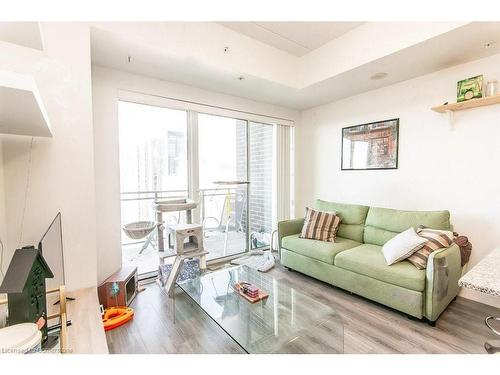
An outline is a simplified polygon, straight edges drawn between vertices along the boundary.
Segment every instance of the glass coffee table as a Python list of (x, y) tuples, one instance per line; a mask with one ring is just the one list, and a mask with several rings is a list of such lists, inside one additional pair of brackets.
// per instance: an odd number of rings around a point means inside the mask
[[(239, 266), (208, 273), (194, 279), (181, 282), (177, 285), (247, 353), (321, 353), (326, 354), (343, 353), (344, 345), (343, 323), (335, 310), (304, 294), (284, 281), (275, 279), (246, 266)], [(270, 295), (265, 299), (252, 304), (234, 290), (233, 284), (244, 281), (253, 284)]]

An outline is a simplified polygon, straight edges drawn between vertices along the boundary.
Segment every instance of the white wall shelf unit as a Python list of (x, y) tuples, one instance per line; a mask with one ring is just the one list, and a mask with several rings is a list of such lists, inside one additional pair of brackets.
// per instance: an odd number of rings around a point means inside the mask
[(0, 71), (0, 133), (29, 136), (48, 137), (52, 137), (48, 116), (33, 78), (29, 76), (11, 72)]

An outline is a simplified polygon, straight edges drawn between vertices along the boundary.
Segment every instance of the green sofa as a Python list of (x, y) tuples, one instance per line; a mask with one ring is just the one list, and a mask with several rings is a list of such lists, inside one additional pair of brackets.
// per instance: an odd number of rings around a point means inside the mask
[(458, 280), (462, 274), (460, 250), (456, 244), (434, 252), (430, 255), (426, 269), (419, 270), (406, 260), (387, 267), (381, 248), (385, 242), (406, 229), (423, 225), (436, 229), (451, 230), (449, 211), (404, 211), (391, 209), (339, 203), (317, 200), (313, 207), (317, 209), (336, 212), (342, 219), (335, 242), (325, 242), (299, 238), (304, 218), (278, 222), (278, 232), (281, 262), (284, 266), (395, 309), (416, 318), (428, 321), (432, 326), (458, 292)]

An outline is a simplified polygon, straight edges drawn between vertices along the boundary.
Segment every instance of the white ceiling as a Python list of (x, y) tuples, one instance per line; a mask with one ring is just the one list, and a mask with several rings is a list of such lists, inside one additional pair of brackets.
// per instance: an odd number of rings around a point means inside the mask
[(43, 50), (43, 42), (41, 33), (38, 22), (0, 22), (0, 40), (10, 43), (16, 44), (27, 47), (36, 49)]
[[(208, 90), (300, 110), (309, 108), (396, 83), (470, 61), (500, 53), (500, 22), (476, 22), (463, 25), (416, 43), (361, 64), (353, 65), (349, 68), (322, 79), (313, 84), (292, 86), (258, 75), (231, 70), (232, 66), (221, 59), (217, 65), (207, 64), (203, 55), (192, 55), (187, 58), (171, 53), (175, 46), (168, 43), (161, 46), (150, 44), (98, 28), (92, 29), (92, 63), (98, 65), (158, 79), (185, 84)], [(379, 80), (370, 80), (371, 75), (379, 72), (389, 73), (386, 78)], [(334, 55), (329, 55), (325, 61), (330, 64), (335, 63), (338, 56), (336, 50)], [(255, 64), (270, 64), (266, 56)], [(491, 48), (484, 48), (484, 42), (495, 41)], [(300, 58), (288, 54), (291, 63)], [(222, 48), (225, 44), (210, 46), (215, 50)], [(244, 76), (244, 80), (237, 79), (240, 74)], [(181, 36), (177, 36), (175, 40), (180, 40)], [(127, 56), (132, 56), (130, 63)], [(360, 45), (361, 50), (367, 46)], [(189, 24), (182, 27), (190, 28)], [(222, 28), (231, 33), (235, 32)], [(224, 39), (219, 43), (225, 43)]]
[[(394, 84), (468, 62), (495, 55), (500, 53), (500, 22), (480, 22), (469, 24), (386, 56), (343, 73), (306, 87), (301, 90), (301, 103), (302, 109), (308, 108), (338, 100), (365, 92)], [(387, 78), (379, 80), (370, 80), (371, 75), (379, 72), (388, 72)], [(484, 48), (484, 42), (496, 41), (489, 49)]]
[(320, 47), (330, 41), (337, 38), (362, 24), (362, 22), (218, 22), (219, 24), (266, 44), (284, 51), (296, 56), (300, 57)]

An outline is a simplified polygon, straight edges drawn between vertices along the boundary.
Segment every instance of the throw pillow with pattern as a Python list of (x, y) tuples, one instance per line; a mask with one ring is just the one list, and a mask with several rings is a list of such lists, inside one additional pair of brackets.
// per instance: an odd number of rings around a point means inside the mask
[(446, 248), (450, 246), (453, 242), (453, 235), (452, 231), (436, 230), (428, 228), (423, 228), (421, 227), (417, 229), (417, 234), (427, 240), (420, 249), (407, 258), (413, 265), (419, 269), (425, 269), (427, 266), (427, 262), (430, 254), (436, 250)]
[(335, 240), (341, 219), (335, 212), (320, 211), (307, 207), (303, 228), (299, 237), (307, 239), (313, 239), (330, 242), (334, 242)]

